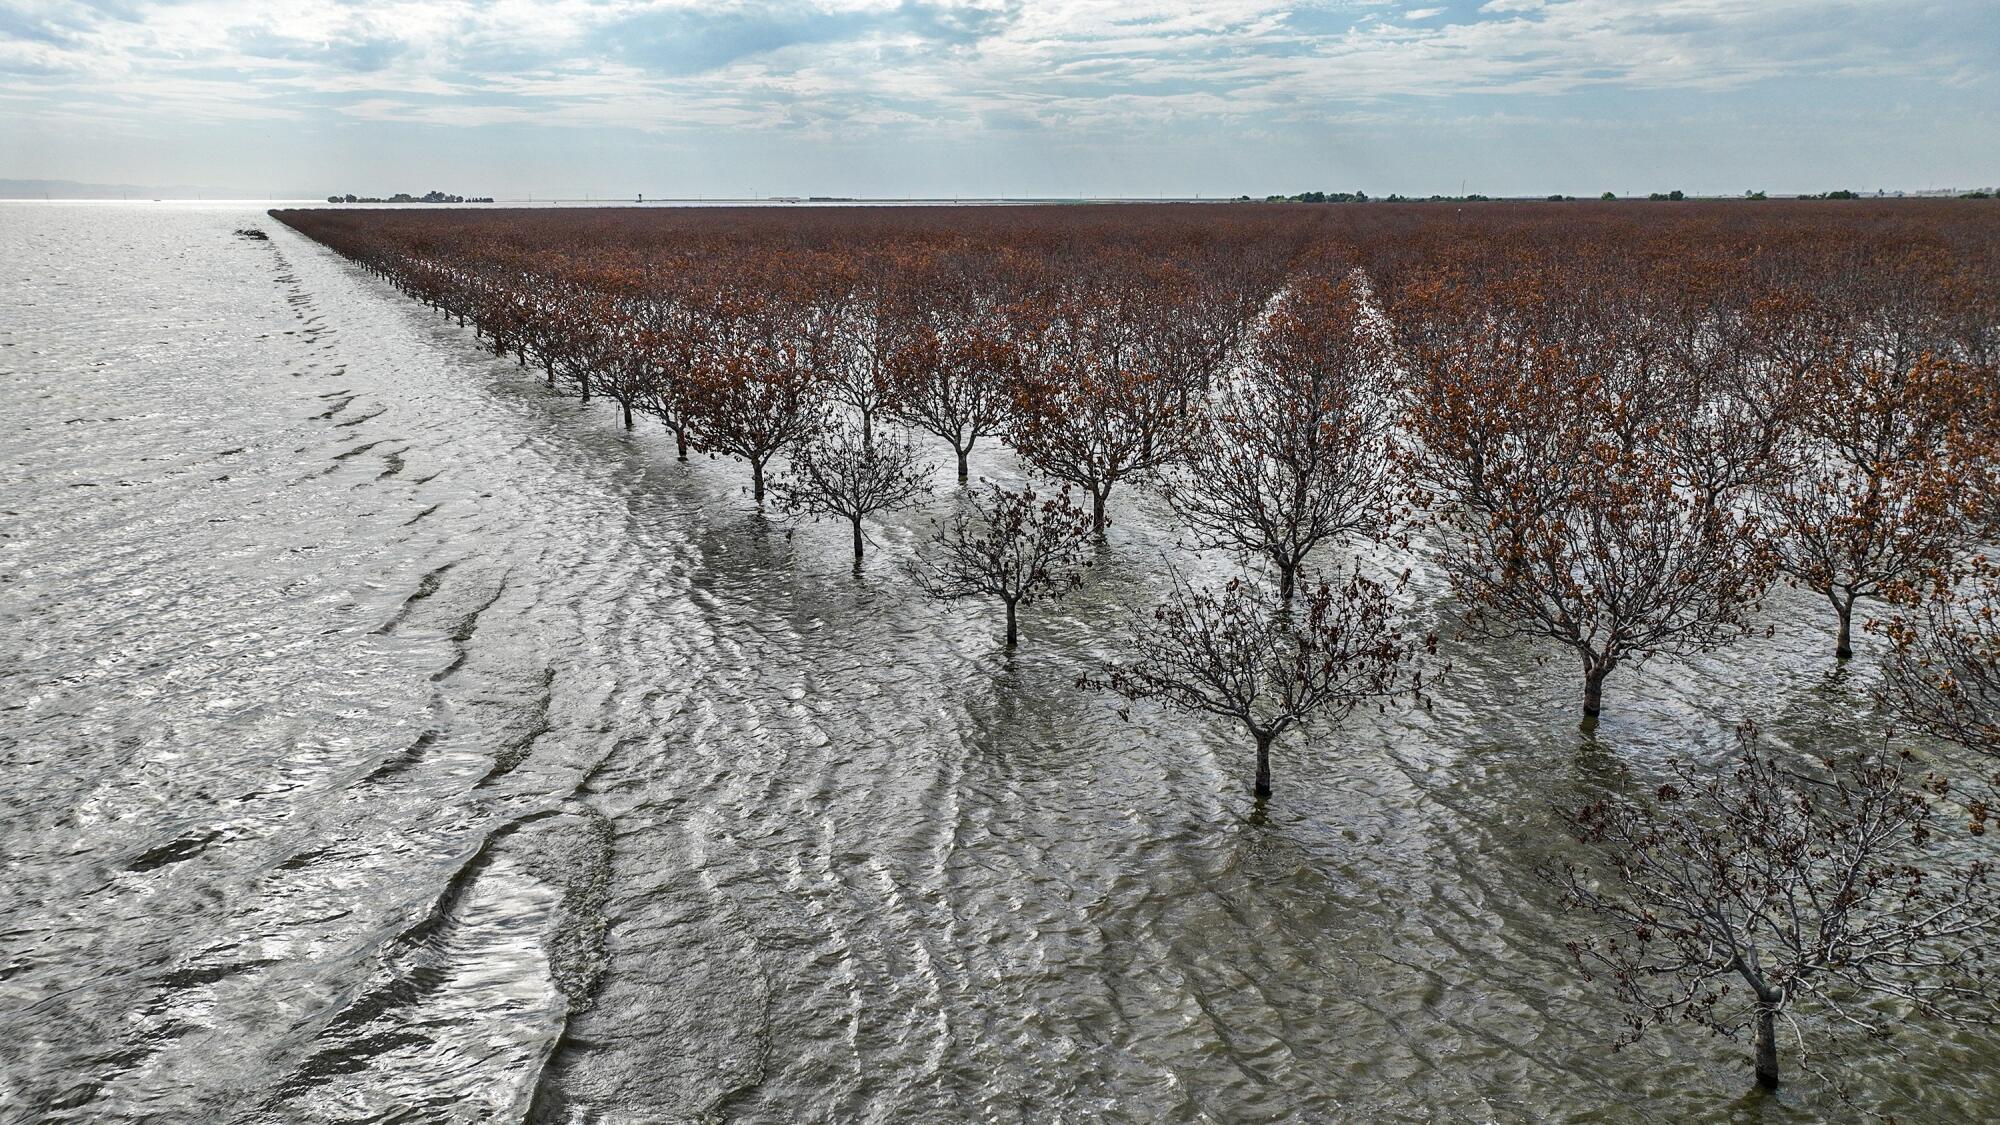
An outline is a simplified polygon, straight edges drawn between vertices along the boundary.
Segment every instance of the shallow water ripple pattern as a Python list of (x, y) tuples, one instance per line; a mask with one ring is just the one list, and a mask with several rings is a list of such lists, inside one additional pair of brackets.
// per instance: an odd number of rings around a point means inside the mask
[[(0, 205), (0, 766), (0, 1120), (27, 1122), (1055, 1122), (1839, 1120), (1852, 1112), (1812, 1080), (1774, 1101), (1748, 1097), (1743, 1048), (1680, 1031), (1613, 1054), (1619, 1013), (1571, 974), (1559, 943), (1570, 932), (1530, 873), (1558, 841), (1549, 803), (1647, 782), (1670, 753), (1717, 754), (1746, 715), (1795, 745), (1877, 737), (1866, 658), (1835, 674), (1817, 606), (1782, 595), (1767, 639), (1629, 677), (1595, 738), (1575, 728), (1571, 668), (1519, 647), (1451, 640), (1453, 670), (1428, 709), (1390, 711), (1287, 748), (1269, 813), (1251, 814), (1244, 751), (1230, 731), (1079, 692), (1076, 676), (1118, 650), (1130, 610), (1160, 589), (1171, 530), (1137, 491), (1114, 497), (1118, 525), (1087, 594), (1027, 618), (1024, 648), (1006, 659), (988, 613), (924, 602), (898, 574), (944, 506), (869, 526), (876, 549), (862, 575), (848, 570), (841, 528), (767, 521), (727, 461), (675, 462), (668, 436), (559, 397), (445, 320), (252, 210), (227, 206)], [(1922, 1121), (1977, 1121), (2000, 1097), (1991, 1040), (1948, 1036), (1841, 1059), (1859, 1103)], [(1421, 610), (1448, 634), (1458, 612), (1420, 566)], [(985, 451), (975, 472), (1017, 477), (1005, 451)]]

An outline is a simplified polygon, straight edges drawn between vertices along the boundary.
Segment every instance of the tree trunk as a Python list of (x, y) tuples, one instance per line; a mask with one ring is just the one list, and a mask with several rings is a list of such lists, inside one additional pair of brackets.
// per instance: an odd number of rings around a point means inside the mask
[(1270, 749), (1273, 738), (1269, 733), (1253, 732), (1256, 741), (1257, 751), (1256, 774), (1253, 791), (1254, 795), (1259, 801), (1270, 798), (1272, 791), (1270, 760)]
[(764, 467), (762, 460), (752, 459), (751, 463), (753, 482), (753, 497), (758, 507), (762, 508), (765, 494)]
[(1838, 618), (1838, 626), (1835, 655), (1837, 660), (1847, 660), (1852, 658), (1853, 652), (1851, 645), (1851, 624), (1852, 610), (1855, 599), (1851, 593), (1844, 597), (1830, 595)]
[(969, 467), (968, 463), (969, 449), (955, 447), (957, 458), (957, 471), (959, 484), (963, 485), (969, 480)]
[(688, 460), (689, 443), (685, 428), (678, 428), (675, 430), (677, 449), (677, 459), (684, 462)]
[(586, 369), (581, 372), (579, 377), (581, 392), (581, 400), (585, 405), (592, 401), (590, 371)]
[(628, 400), (627, 402), (621, 402), (624, 428), (630, 430), (634, 428), (633, 410), (631, 404)]
[(544, 364), (546, 379), (546, 386), (551, 389), (555, 389), (556, 381), (552, 360), (543, 360)]
[(854, 557), (858, 564), (863, 556), (863, 541), (862, 520), (856, 516), (852, 521), (852, 540)]
[(1586, 658), (1583, 712), (1586, 718), (1594, 719), (1600, 715), (1602, 690), (1603, 681), (1613, 669), (1615, 665), (1609, 661), (1599, 662)]
[(1100, 539), (1104, 538), (1106, 533), (1106, 524), (1105, 511), (1107, 494), (1109, 490), (1108, 486), (1103, 492), (1092, 491), (1092, 528), (1094, 535)]
[(1296, 581), (1297, 564), (1282, 562), (1279, 562), (1279, 591), (1281, 604), (1289, 605), (1293, 598)]
[(864, 447), (872, 448), (872, 411), (865, 408), (861, 410), (862, 432)]
[(1754, 1038), (1756, 1081), (1760, 1087), (1767, 1090), (1776, 1090), (1780, 1084), (1780, 1074), (1776, 1043), (1775, 1008), (1759, 1002), (1755, 1015), (1756, 1020)]
[(1006, 600), (1006, 646), (1011, 649), (1017, 645), (1017, 603), (1013, 600)]

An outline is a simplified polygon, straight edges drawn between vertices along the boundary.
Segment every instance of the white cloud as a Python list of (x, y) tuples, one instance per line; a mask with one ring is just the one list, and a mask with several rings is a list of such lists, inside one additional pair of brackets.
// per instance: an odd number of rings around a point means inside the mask
[(416, 1), (278, 6), (241, 0), (135, 4), (128, 19), (65, 7), (36, 35), (0, 33), (0, 92), (34, 115), (94, 110), (131, 120), (187, 114), (213, 119), (327, 115), (440, 124), (534, 123), (647, 130), (968, 127), (996, 112), (1052, 123), (1323, 118), (1395, 98), (1481, 94), (1549, 96), (1608, 87), (1718, 91), (1783, 77), (1874, 75), (1975, 86), (1985, 82), (2000, 18), (1932, 9), (1930, 26), (1890, 0), (1489, 0), (1474, 18), (1423, 27), (1445, 8), (1406, 9), (1402, 25), (1363, 17), (1367, 0), (1308, 8), (1285, 0), (766, 0), (705, 4), (688, 0)]

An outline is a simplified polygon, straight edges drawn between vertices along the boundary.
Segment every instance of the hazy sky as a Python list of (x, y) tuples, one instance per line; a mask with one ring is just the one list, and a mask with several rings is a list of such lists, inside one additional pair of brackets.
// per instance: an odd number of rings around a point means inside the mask
[(459, 2), (0, 1), (0, 177), (218, 186), (315, 194), (438, 189), (469, 194), (1234, 195), (1310, 189), (1499, 194), (1962, 187), (2000, 183), (2000, 0), (1470, 0), (1274, 2), (1267, 0), (882, 0), (878, 2)]

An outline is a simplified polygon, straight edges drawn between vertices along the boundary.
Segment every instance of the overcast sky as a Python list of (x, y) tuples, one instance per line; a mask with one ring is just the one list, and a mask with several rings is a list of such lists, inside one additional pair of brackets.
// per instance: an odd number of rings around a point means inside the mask
[(518, 195), (1254, 195), (1310, 189), (1495, 194), (1969, 187), (2000, 182), (2000, 0), (1424, 0), (1423, 6), (1355, 0), (1279, 4), (1265, 0), (951, 0), (676, 2), (227, 2), (0, 0), (0, 177), (218, 186), (295, 193), (423, 191)]

